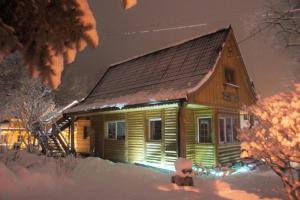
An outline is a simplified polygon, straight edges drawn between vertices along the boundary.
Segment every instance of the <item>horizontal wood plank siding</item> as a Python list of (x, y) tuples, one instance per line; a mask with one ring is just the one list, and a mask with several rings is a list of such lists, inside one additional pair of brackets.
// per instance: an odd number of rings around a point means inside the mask
[[(145, 156), (145, 161), (152, 163), (162, 164), (162, 163), (164, 159), (164, 153), (163, 149), (164, 145), (164, 121), (163, 110), (159, 109), (154, 109), (156, 110), (151, 110), (145, 111), (145, 118), (146, 116), (145, 125), (145, 134), (147, 142), (146, 141)], [(162, 122), (162, 139), (159, 141), (149, 141), (149, 134), (150, 136), (149, 129), (149, 120), (154, 118), (161, 118)]]
[(140, 111), (136, 112), (128, 112), (126, 115), (127, 134), (128, 152), (128, 160), (129, 162), (144, 161), (145, 151), (144, 152), (145, 139), (144, 134), (145, 128), (144, 124), (145, 124), (144, 116), (144, 112), (143, 111)]
[(146, 142), (146, 157), (145, 159), (147, 162), (161, 164), (162, 162), (162, 146), (161, 142)]
[[(193, 160), (194, 163), (198, 164), (202, 164), (207, 166), (211, 166), (211, 165), (216, 163), (215, 145), (214, 142), (215, 141), (214, 110), (211, 108), (189, 108), (185, 107), (184, 122), (185, 130), (187, 135), (186, 136), (186, 157), (189, 159)], [(212, 119), (212, 139), (213, 143), (209, 144), (198, 144), (197, 141), (198, 128), (197, 127), (197, 118), (200, 117), (211, 117)]]
[(186, 141), (186, 158), (191, 160), (195, 161), (195, 144), (196, 142), (195, 137), (196, 139), (195, 132), (195, 128), (194, 115), (193, 111), (185, 108), (184, 123), (184, 125), (186, 133), (185, 139)]
[(195, 149), (195, 163), (200, 164), (202, 164), (206, 166), (213, 166), (211, 165), (216, 164), (215, 150), (215, 146), (212, 144), (196, 144)]
[(104, 158), (107, 159), (118, 162), (126, 162), (127, 160), (127, 154), (126, 156), (127, 151), (126, 144), (125, 145), (125, 140), (113, 140), (105, 139), (104, 144)]
[[(99, 142), (94, 146), (99, 146), (102, 151), (102, 158), (109, 159), (115, 161), (129, 162), (132, 163), (140, 161), (145, 161), (153, 163), (169, 165), (173, 165), (178, 156), (177, 143), (178, 132), (177, 128), (178, 124), (178, 108), (177, 104), (172, 106), (160, 107), (156, 109), (142, 110), (138, 110), (108, 114), (110, 113), (100, 114), (96, 117), (91, 117), (92, 121), (92, 126), (95, 132), (94, 136), (91, 138), (91, 142)], [(106, 122), (115, 120), (125, 120), (126, 128), (126, 137), (124, 141), (106, 139), (107, 127)], [(150, 141), (148, 136), (149, 134), (149, 120), (155, 118), (161, 118), (162, 122), (162, 139), (158, 141)], [(101, 141), (96, 140), (97, 136)]]
[(126, 116), (124, 113), (120, 113), (118, 114), (111, 114), (103, 115), (103, 123), (102, 121), (103, 126), (104, 142), (103, 156), (106, 160), (107, 159), (118, 162), (127, 162), (127, 144), (125, 140), (115, 140), (107, 139), (107, 132), (108, 132), (107, 128), (107, 124), (110, 120), (111, 121), (125, 120)]
[(86, 127), (89, 129), (91, 125), (90, 124), (90, 120), (82, 119), (80, 119), (75, 122), (75, 128), (74, 132), (75, 136), (75, 148), (76, 152), (83, 153), (89, 153), (90, 151), (90, 136), (89, 136), (86, 138), (84, 138), (84, 127)]
[[(255, 96), (253, 92), (250, 80), (248, 76), (246, 68), (243, 62), (242, 57), (239, 51), (233, 32), (231, 31), (226, 41), (221, 55), (218, 61), (214, 72), (210, 77), (200, 88), (189, 95), (189, 103), (193, 103), (205, 105), (209, 105), (214, 107), (223, 108), (231, 108), (238, 109), (245, 105), (250, 105), (255, 103)], [(225, 69), (230, 69), (234, 71), (234, 79), (235, 85), (226, 84), (225, 75)]]
[(240, 144), (236, 143), (237, 144), (221, 144), (218, 146), (218, 150), (219, 162), (222, 163), (226, 163), (238, 161), (240, 160), (240, 152), (241, 154), (240, 148)]
[(178, 147), (177, 143), (178, 139), (178, 129), (177, 131), (178, 125), (178, 108), (166, 108), (168, 109), (164, 109), (164, 147), (163, 152), (164, 150), (164, 164), (167, 165), (174, 165), (174, 163), (178, 157)]

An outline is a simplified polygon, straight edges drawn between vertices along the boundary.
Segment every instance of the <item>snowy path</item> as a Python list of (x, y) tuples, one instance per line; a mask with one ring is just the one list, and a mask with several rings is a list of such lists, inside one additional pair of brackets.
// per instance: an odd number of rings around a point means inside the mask
[[(197, 178), (195, 182), (195, 187), (177, 187), (170, 183), (170, 175), (159, 173), (147, 168), (124, 164), (116, 164), (96, 158), (89, 158), (80, 160), (75, 169), (70, 172), (69, 176), (65, 176), (57, 177), (58, 172), (62, 172), (53, 159), (46, 159), (31, 155), (24, 154), (19, 161), (8, 164), (7, 166), (0, 162), (0, 200), (28, 199), (33, 200), (45, 199), (46, 200), (66, 200), (70, 199), (75, 200), (89, 199), (110, 200), (151, 200), (155, 199), (172, 200), (197, 200), (201, 199), (210, 200), (226, 199), (239, 200), (272, 199), (285, 199), (280, 180), (272, 171), (266, 170), (261, 170), (254, 172), (215, 179), (213, 178)], [(66, 169), (70, 168), (67, 162)]]

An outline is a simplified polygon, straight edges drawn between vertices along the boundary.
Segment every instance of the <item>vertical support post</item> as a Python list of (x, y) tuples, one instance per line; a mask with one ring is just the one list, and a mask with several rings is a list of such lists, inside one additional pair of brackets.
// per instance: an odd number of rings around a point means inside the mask
[(214, 138), (215, 154), (215, 161), (216, 163), (214, 164), (219, 164), (219, 149), (218, 151), (219, 143), (219, 117), (218, 110), (216, 107), (214, 110), (214, 116), (213, 114), (214, 120), (213, 119), (214, 123)]
[(74, 121), (72, 119), (71, 128), (70, 126), (71, 132), (71, 152), (74, 153), (75, 153), (75, 138), (74, 133), (75, 129), (74, 125)]
[(184, 102), (180, 101), (178, 111), (178, 130), (178, 135), (177, 139), (178, 147), (178, 157), (186, 158), (186, 132), (184, 124), (185, 117), (185, 113)]

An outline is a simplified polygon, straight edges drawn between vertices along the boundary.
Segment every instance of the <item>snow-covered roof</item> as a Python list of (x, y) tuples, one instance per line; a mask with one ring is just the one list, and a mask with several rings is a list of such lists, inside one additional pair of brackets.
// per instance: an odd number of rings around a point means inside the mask
[(229, 27), (209, 34), (200, 36), (191, 40), (135, 58), (109, 67), (103, 76), (86, 99), (76, 106), (66, 111), (66, 113), (83, 112), (112, 107), (120, 107), (139, 104), (175, 100), (186, 98), (188, 93), (196, 87), (211, 73), (217, 61), (226, 38), (231, 28)]

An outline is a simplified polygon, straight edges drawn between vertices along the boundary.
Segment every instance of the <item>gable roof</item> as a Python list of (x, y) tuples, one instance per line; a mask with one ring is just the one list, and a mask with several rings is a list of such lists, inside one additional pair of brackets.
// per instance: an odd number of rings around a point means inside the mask
[(185, 42), (126, 61), (109, 67), (99, 82), (85, 100), (75, 107), (67, 111), (68, 113), (88, 111), (114, 107), (120, 107), (139, 104), (183, 99), (187, 97), (187, 92), (196, 87), (213, 68), (217, 61), (219, 54), (222, 50), (223, 45), (231, 28), (229, 27)]

